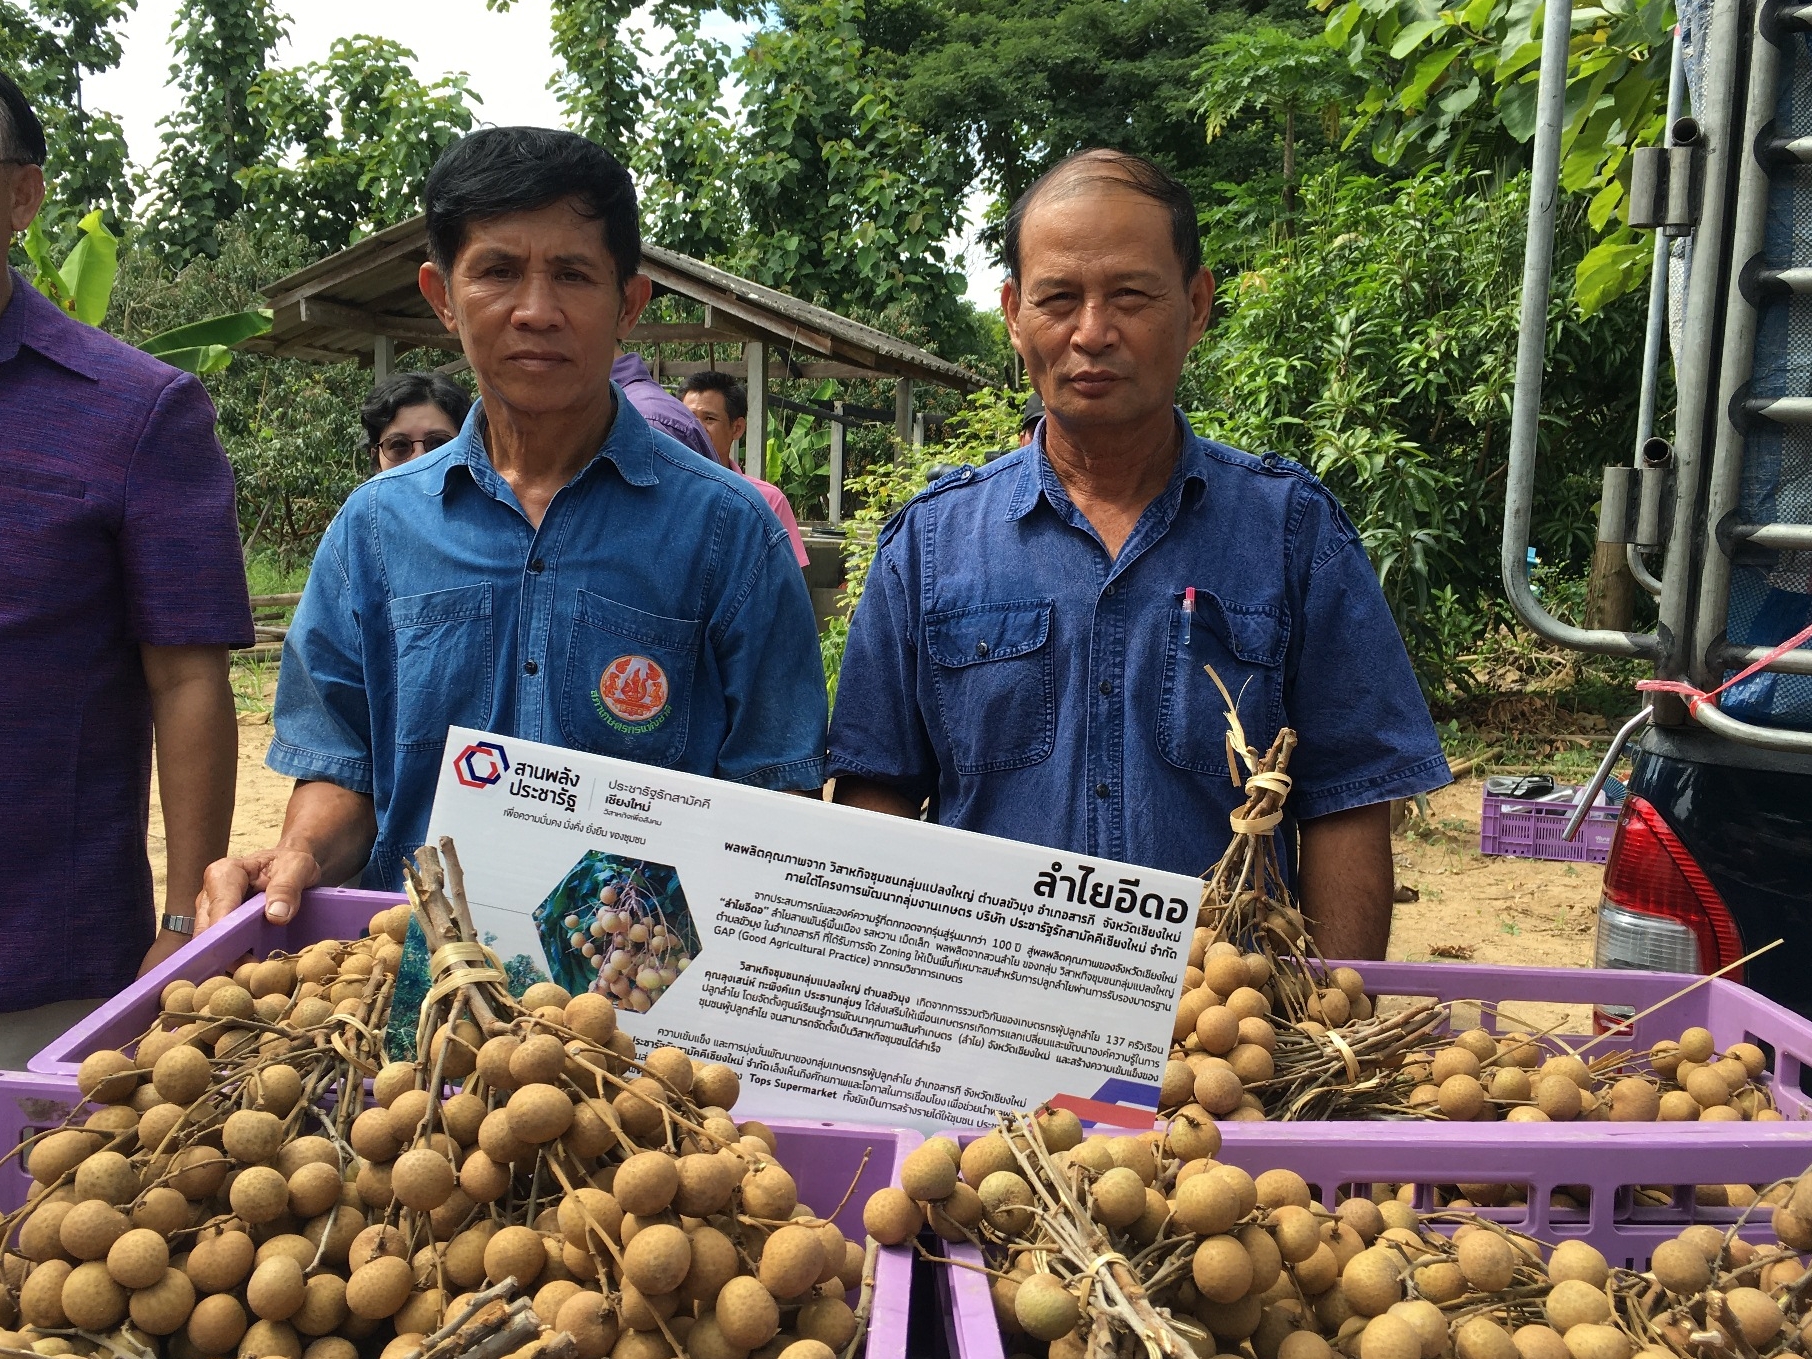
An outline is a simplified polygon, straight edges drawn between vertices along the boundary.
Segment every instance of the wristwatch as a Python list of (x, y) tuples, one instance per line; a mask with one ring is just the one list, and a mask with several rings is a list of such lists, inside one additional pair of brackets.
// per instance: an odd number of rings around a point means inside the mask
[(191, 916), (179, 915), (166, 913), (161, 916), (161, 926), (163, 930), (188, 936), (194, 935), (195, 930), (195, 918)]

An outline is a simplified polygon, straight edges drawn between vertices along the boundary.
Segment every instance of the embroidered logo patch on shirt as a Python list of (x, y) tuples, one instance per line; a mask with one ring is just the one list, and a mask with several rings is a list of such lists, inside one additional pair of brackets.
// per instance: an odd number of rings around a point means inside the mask
[(620, 656), (608, 664), (601, 675), (593, 701), (601, 719), (615, 730), (632, 735), (643, 734), (660, 726), (668, 717), (670, 688), (666, 673), (656, 661), (643, 655), (628, 654)]

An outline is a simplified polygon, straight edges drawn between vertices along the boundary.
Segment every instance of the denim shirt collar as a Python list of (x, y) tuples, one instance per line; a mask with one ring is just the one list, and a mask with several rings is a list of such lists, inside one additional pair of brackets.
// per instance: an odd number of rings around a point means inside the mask
[[(1017, 484), (1007, 506), (1006, 517), (1009, 521), (1023, 520), (1043, 499), (1056, 512), (1067, 517), (1074, 507), (1045, 452), (1044, 439), (1047, 424), (1041, 420), (1025, 458), (1021, 461)], [(1185, 487), (1192, 481), (1205, 489), (1210, 471), (1205, 440), (1194, 434), (1180, 408), (1173, 408), (1174, 418), (1183, 438), (1177, 464), (1166, 487), (1154, 501), (1165, 527), (1172, 521), (1179, 507)]]
[[(652, 430), (615, 381), (610, 384), (617, 411), (606, 439), (592, 460), (572, 479), (571, 486), (591, 475), (601, 461), (609, 461), (628, 484), (644, 488), (659, 484)], [(438, 466), (429, 469), (427, 493), (440, 496), (445, 491), (448, 474), (456, 467), (463, 467), (475, 483), (495, 498), (508, 485), (490, 463), (482, 434), (482, 401), (475, 401), (457, 437), (430, 456), (438, 460)]]

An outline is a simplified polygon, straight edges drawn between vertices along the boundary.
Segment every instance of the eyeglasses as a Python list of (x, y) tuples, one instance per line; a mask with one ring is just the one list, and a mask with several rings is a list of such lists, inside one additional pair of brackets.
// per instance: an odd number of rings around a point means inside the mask
[(373, 447), (393, 462), (405, 461), (413, 457), (418, 445), (423, 453), (431, 452), (448, 443), (455, 436), (437, 431), (421, 439), (412, 439), (403, 434), (390, 435)]

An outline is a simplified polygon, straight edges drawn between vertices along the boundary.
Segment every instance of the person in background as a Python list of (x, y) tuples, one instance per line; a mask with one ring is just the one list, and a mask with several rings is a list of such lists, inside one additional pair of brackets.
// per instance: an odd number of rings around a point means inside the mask
[(681, 401), (670, 393), (654, 378), (640, 354), (633, 351), (619, 351), (609, 375), (649, 425), (690, 448), (712, 462), (722, 464), (705, 429)]
[(839, 802), (933, 821), (1085, 855), (1198, 874), (1219, 859), (1244, 796), (1230, 777), (1223, 683), (1254, 746), (1264, 751), (1283, 725), (1298, 732), (1281, 852), (1295, 844), (1297, 893), (1326, 957), (1382, 958), (1394, 902), (1388, 801), (1441, 787), (1451, 776), (1400, 636), (1358, 533), (1327, 489), (1306, 469), (1272, 455), (1256, 456), (1195, 436), (1174, 401), (1185, 359), (1209, 321), (1213, 296), (1189, 190), (1157, 165), (1125, 153), (1095, 149), (1064, 159), (1016, 201), (1005, 222), (1003, 310), (1010, 338), (1046, 408), (1029, 444), (982, 468), (963, 468), (933, 484), (883, 528), (843, 658), (827, 764)]
[[(721, 465), (738, 470), (731, 450), (747, 431), (747, 391), (727, 372), (708, 370), (689, 376), (680, 389), (680, 399), (705, 430)], [(798, 563), (803, 569), (810, 563), (791, 504), (779, 488), (751, 474), (745, 474), (756, 487), (787, 531)]]
[[(18, 273), (0, 266), (0, 748), (0, 859), (6, 874), (0, 914), (0, 1069), (19, 1069), (46, 1043), (186, 941), (205, 865), (227, 851), (234, 801), (239, 742), (227, 653), (254, 641), (231, 469), (215, 435), (215, 414), (200, 382), (71, 317)], [(0, 72), (0, 255), (33, 220), (45, 196), (43, 127), (14, 82)], [(154, 740), (165, 837), (166, 891), (160, 931), (146, 844)]]
[(1021, 421), (1018, 440), (1019, 446), (1023, 447), (1033, 442), (1039, 422), (1044, 418), (1045, 410), (1042, 398), (1034, 391), (1027, 399)]
[(458, 434), (473, 403), (464, 388), (443, 373), (432, 371), (399, 371), (375, 384), (359, 412), (375, 471), (387, 471), (449, 442)]
[(267, 891), (267, 919), (292, 919), (306, 888), (360, 878), (367, 888), (398, 890), (403, 859), (423, 843), (450, 726), (464, 726), (774, 790), (815, 794), (821, 787), (827, 698), (811, 602), (780, 525), (747, 483), (651, 426), (610, 375), (613, 359), (649, 300), (633, 181), (611, 154), (574, 132), (495, 126), (470, 133), (441, 155), (423, 190), (430, 259), (420, 267), (420, 289), (471, 362), (480, 399), (454, 440), (356, 488), (325, 532), (284, 647), (267, 764), (296, 781), (277, 845), (209, 866), (201, 922), (216, 923), (254, 891)]

